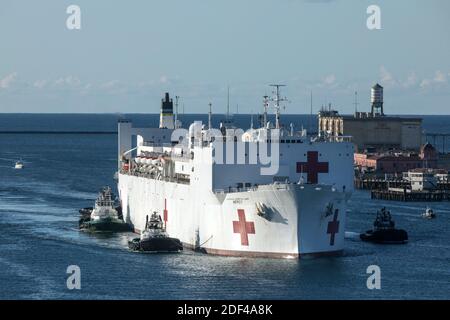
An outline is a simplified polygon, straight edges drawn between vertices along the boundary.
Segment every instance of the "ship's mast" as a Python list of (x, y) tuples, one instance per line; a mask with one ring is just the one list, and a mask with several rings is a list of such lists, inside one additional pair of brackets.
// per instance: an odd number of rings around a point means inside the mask
[(208, 129), (211, 130), (212, 128), (212, 104), (210, 101), (209, 106), (208, 121)]
[(309, 125), (309, 129), (308, 127), (309, 132), (312, 132), (312, 126), (313, 110), (313, 94), (311, 89), (310, 96), (310, 110)]
[(272, 100), (274, 103), (275, 101), (276, 117), (276, 128), (279, 129), (280, 127), (280, 111), (281, 105), (280, 107), (280, 102), (287, 101), (287, 99), (285, 98), (281, 98), (280, 95), (280, 87), (284, 87), (286, 85), (278, 84), (272, 84), (269, 86), (275, 87), (275, 96)]
[(265, 95), (264, 97), (263, 95), (263, 106), (264, 110), (263, 117), (263, 127), (266, 128), (267, 126), (267, 111), (269, 104), (269, 96)]
[(230, 102), (230, 89), (228, 85), (227, 90), (227, 113), (226, 117), (227, 123), (229, 118)]
[(178, 109), (179, 98), (180, 98), (177, 94), (177, 96), (175, 96), (175, 123), (174, 128), (177, 129), (177, 125)]

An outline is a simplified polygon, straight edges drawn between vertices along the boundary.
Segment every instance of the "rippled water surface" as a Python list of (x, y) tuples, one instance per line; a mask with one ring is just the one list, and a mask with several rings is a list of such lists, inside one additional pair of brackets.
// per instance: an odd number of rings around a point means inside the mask
[[(449, 298), (450, 286), (450, 203), (432, 203), (439, 217), (432, 221), (424, 220), (419, 216), (427, 204), (371, 201), (367, 192), (356, 192), (350, 201), (346, 229), (345, 253), (343, 257), (300, 260), (287, 260), (236, 258), (209, 256), (186, 251), (181, 254), (138, 254), (127, 251), (127, 239), (132, 235), (95, 236), (77, 232), (78, 209), (92, 204), (98, 190), (104, 185), (114, 185), (112, 178), (116, 168), (117, 136), (113, 134), (94, 135), (84, 134), (0, 134), (0, 299), (212, 299), (307, 299), (320, 298), (343, 299), (369, 299), (392, 298), (396, 299)], [(374, 211), (381, 206), (387, 206), (392, 212), (398, 226), (409, 231), (410, 243), (400, 246), (384, 246), (362, 243), (356, 235), (371, 226)], [(373, 264), (380, 265), (382, 273), (382, 289), (373, 291), (366, 289), (366, 267)], [(70, 291), (66, 287), (66, 267), (74, 264), (80, 266), (82, 289)], [(12, 170), (15, 160), (21, 157), (25, 161), (25, 170)]]

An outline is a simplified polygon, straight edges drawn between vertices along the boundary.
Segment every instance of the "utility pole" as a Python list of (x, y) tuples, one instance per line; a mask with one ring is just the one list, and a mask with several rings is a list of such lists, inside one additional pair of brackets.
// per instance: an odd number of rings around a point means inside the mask
[(358, 94), (356, 90), (355, 93), (355, 98), (354, 102), (355, 110), (355, 117), (358, 111), (358, 103), (359, 105), (358, 100)]

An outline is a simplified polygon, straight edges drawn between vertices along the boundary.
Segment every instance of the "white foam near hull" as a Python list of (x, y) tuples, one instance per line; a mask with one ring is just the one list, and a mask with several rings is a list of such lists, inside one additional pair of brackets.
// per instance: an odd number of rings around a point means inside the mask
[[(346, 194), (326, 185), (302, 184), (277, 184), (263, 185), (248, 191), (216, 193), (197, 189), (190, 185), (152, 179), (120, 173), (118, 178), (118, 189), (125, 221), (133, 225), (137, 232), (144, 229), (146, 216), (157, 210), (166, 223), (167, 233), (172, 237), (180, 239), (186, 247), (198, 248), (208, 253), (223, 255), (264, 257), (293, 258), (305, 255), (315, 255), (336, 254), (342, 252), (344, 243), (344, 233), (346, 209)], [(265, 216), (258, 215), (257, 204), (263, 204), (266, 209)]]

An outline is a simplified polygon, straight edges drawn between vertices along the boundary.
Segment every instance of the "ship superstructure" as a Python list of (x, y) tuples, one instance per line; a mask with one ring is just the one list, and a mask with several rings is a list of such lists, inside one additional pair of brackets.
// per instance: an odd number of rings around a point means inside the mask
[[(288, 131), (282, 127), (279, 112), (280, 97), (277, 86), (277, 93), (273, 100), (277, 114), (275, 126), (266, 120), (261, 127), (244, 130), (224, 126), (216, 129), (199, 121), (192, 123), (188, 130), (164, 125), (172, 121), (162, 114), (160, 128), (134, 128), (130, 122), (119, 121), (119, 162), (118, 187), (124, 220), (132, 225), (137, 232), (144, 230), (147, 216), (154, 210), (161, 212), (166, 232), (172, 237), (180, 239), (185, 247), (191, 248), (214, 254), (240, 256), (277, 257), (298, 257), (309, 254), (338, 254), (343, 250), (346, 203), (353, 189), (353, 145), (347, 137), (311, 138), (304, 130), (296, 132), (291, 125)], [(170, 101), (167, 93), (163, 101)]]

